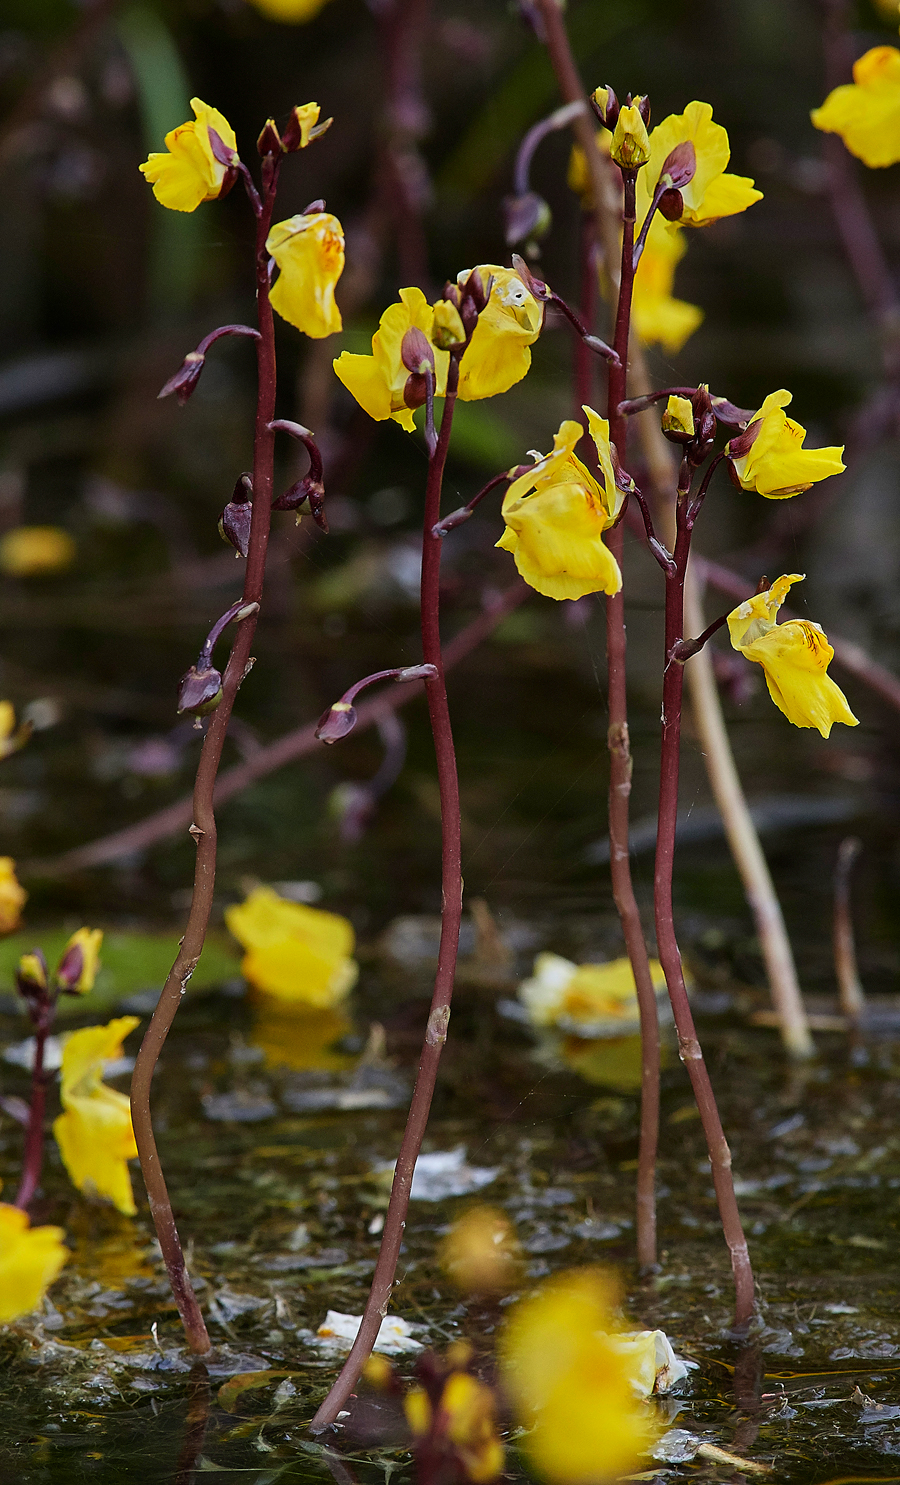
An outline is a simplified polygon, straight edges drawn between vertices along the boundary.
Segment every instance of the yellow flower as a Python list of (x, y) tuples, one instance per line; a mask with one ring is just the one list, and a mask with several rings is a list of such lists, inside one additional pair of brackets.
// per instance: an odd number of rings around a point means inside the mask
[(17, 879), (15, 869), (15, 861), (9, 857), (0, 857), (0, 935), (10, 934), (19, 927), (22, 910), (29, 894), (22, 888)]
[(900, 5), (898, 5), (898, 0), (875, 0), (876, 7), (884, 17), (887, 22), (897, 23), (900, 10)]
[(404, 1409), (409, 1427), (417, 1440), (429, 1437), (432, 1448), (443, 1446), (440, 1452), (454, 1454), (465, 1478), (475, 1485), (487, 1485), (502, 1473), (504, 1462), (504, 1449), (497, 1432), (495, 1395), (491, 1388), (466, 1371), (453, 1370), (445, 1383), (435, 1412), (423, 1387), (412, 1387), (404, 1397)]
[(0, 761), (12, 755), (21, 749), (30, 738), (32, 731), (32, 724), (29, 720), (17, 727), (14, 707), (10, 701), (2, 700), (0, 704)]
[[(597, 1034), (637, 1020), (639, 1015), (633, 971), (627, 956), (606, 963), (578, 965), (558, 955), (544, 952), (536, 957), (532, 977), (519, 985), (518, 996), (526, 1008), (531, 1022), (536, 1026), (560, 1025), (565, 1029)], [(654, 987), (658, 990), (665, 989), (665, 978), (659, 961), (651, 960), (650, 967)]]
[(732, 646), (750, 660), (762, 664), (770, 696), (792, 724), (799, 727), (816, 727), (826, 739), (834, 722), (841, 722), (849, 726), (859, 725), (841, 690), (826, 673), (834, 652), (820, 626), (808, 620), (792, 619), (778, 625), (776, 616), (791, 586), (802, 579), (804, 575), (792, 574), (777, 579), (770, 589), (746, 601), (730, 613), (727, 620)]
[(55, 975), (60, 987), (69, 993), (88, 994), (93, 988), (99, 966), (99, 953), (103, 938), (102, 930), (92, 930), (84, 926), (71, 936), (63, 952)]
[(351, 923), (342, 916), (283, 899), (271, 888), (262, 886), (251, 892), (243, 904), (226, 909), (225, 918), (229, 929), (247, 951), (241, 966), (243, 975), (257, 990), (282, 1002), (328, 1010), (342, 1001), (356, 982), (359, 967), (352, 958), (355, 936)]
[(342, 319), (333, 294), (345, 262), (343, 231), (339, 220), (330, 213), (321, 212), (308, 215), (300, 214), (273, 226), (265, 246), (279, 268), (279, 276), (270, 293), (271, 306), (285, 319), (312, 338), (322, 338), (342, 330)]
[(664, 432), (678, 434), (690, 439), (695, 436), (695, 427), (692, 402), (687, 398), (677, 395), (671, 395), (668, 399), (662, 418), (662, 427)]
[(476, 1293), (503, 1293), (512, 1288), (518, 1275), (518, 1246), (509, 1220), (501, 1211), (487, 1206), (477, 1206), (468, 1210), (452, 1226), (441, 1246), (440, 1259), (443, 1269), (462, 1291)]
[(323, 8), (328, 0), (250, 0), (256, 9), (268, 18), (288, 24), (301, 24), (314, 19)]
[[(404, 393), (410, 374), (401, 357), (403, 337), (410, 328), (416, 328), (429, 336), (435, 313), (419, 288), (400, 289), (400, 303), (389, 306), (381, 316), (379, 329), (373, 337), (371, 356), (343, 352), (333, 365), (337, 376), (371, 417), (379, 421), (391, 418), (408, 431), (414, 431), (413, 411), (404, 401)], [(436, 396), (445, 395), (449, 354), (435, 347)]]
[(616, 484), (609, 443), (608, 424), (591, 409), (585, 408), (600, 464), (604, 484), (600, 485), (574, 452), (583, 430), (575, 420), (564, 421), (555, 437), (553, 453), (539, 458), (533, 468), (510, 484), (501, 509), (506, 528), (497, 546), (513, 554), (519, 574), (538, 592), (558, 600), (575, 599), (599, 590), (612, 595), (622, 587), (618, 565), (602, 539), (602, 534), (616, 519), (624, 498)]
[[(580, 197), (583, 210), (590, 212), (593, 208), (592, 183), (584, 151), (577, 145), (573, 145), (570, 155), (567, 172), (567, 184), (572, 191)], [(599, 129), (595, 135), (595, 143), (602, 154), (609, 156), (612, 136), (606, 129)], [(594, 97), (607, 93), (606, 89), (596, 89)]]
[(653, 219), (635, 275), (632, 319), (637, 334), (645, 344), (660, 343), (669, 354), (677, 353), (702, 322), (704, 317), (703, 309), (672, 296), (675, 269), (687, 250), (683, 231), (657, 216)]
[(838, 86), (828, 96), (822, 106), (811, 113), (812, 123), (821, 131), (839, 134), (848, 150), (871, 168), (885, 167), (900, 160), (900, 51), (890, 46), (880, 46), (867, 51), (853, 66), (854, 83)]
[(18, 577), (42, 576), (63, 571), (71, 566), (76, 556), (76, 547), (73, 537), (67, 532), (55, 526), (21, 526), (9, 530), (0, 540), (0, 570), (7, 575)]
[(140, 1023), (137, 1016), (123, 1016), (103, 1026), (92, 1026), (73, 1032), (62, 1049), (61, 1100), (64, 1111), (53, 1123), (53, 1132), (69, 1176), (77, 1189), (109, 1199), (122, 1214), (132, 1216), (136, 1211), (127, 1161), (137, 1155), (128, 1097), (101, 1082), (106, 1062), (121, 1056), (123, 1039)]
[(688, 142), (693, 145), (696, 163), (693, 178), (681, 188), (683, 211), (680, 219), (685, 225), (704, 226), (722, 218), (745, 210), (763, 197), (750, 179), (724, 172), (730, 157), (730, 147), (726, 129), (712, 121), (712, 108), (708, 103), (690, 102), (683, 115), (671, 115), (655, 128), (650, 135), (650, 160), (637, 177), (638, 223), (644, 219), (668, 158), (676, 147)]
[(842, 461), (843, 447), (833, 446), (812, 450), (802, 448), (807, 432), (802, 426), (786, 416), (783, 410), (792, 400), (792, 394), (783, 389), (767, 396), (761, 408), (756, 412), (745, 433), (730, 441), (726, 448), (736, 480), (742, 489), (755, 492), (772, 499), (786, 498), (809, 489), (813, 483), (842, 472), (845, 467)]
[(202, 203), (219, 197), (225, 184), (229, 166), (216, 158), (209, 132), (210, 128), (218, 135), (236, 165), (238, 161), (235, 132), (221, 113), (195, 97), (190, 102), (197, 119), (183, 124), (164, 136), (167, 153), (153, 152), (139, 168), (153, 188), (156, 199), (166, 208), (191, 213)]
[(69, 1255), (63, 1243), (63, 1229), (53, 1226), (31, 1227), (26, 1213), (9, 1204), (0, 1203), (0, 1323), (8, 1323), (33, 1310), (39, 1305), (47, 1289), (57, 1276)]
[(509, 1319), (500, 1346), (502, 1377), (521, 1423), (531, 1430), (522, 1441), (539, 1475), (560, 1485), (595, 1485), (633, 1470), (649, 1447), (654, 1431), (645, 1407), (635, 1398), (628, 1359), (614, 1345), (612, 1313), (617, 1297), (611, 1277), (594, 1268), (564, 1273), (547, 1282), (537, 1294), (520, 1302)]
[(610, 151), (611, 158), (623, 169), (637, 169), (647, 163), (650, 158), (650, 143), (645, 122), (639, 111), (638, 104), (642, 100), (638, 99), (635, 103), (621, 107), (611, 142)]
[[(530, 293), (520, 278), (510, 269), (488, 264), (479, 266), (478, 271), (486, 288), (491, 277), (493, 282), (487, 304), (480, 314), (469, 345), (461, 358), (458, 395), (462, 401), (479, 400), (503, 393), (525, 376), (531, 364), (530, 347), (539, 336), (543, 322), (543, 307)], [(467, 269), (457, 277), (460, 284), (464, 283), (470, 274)]]

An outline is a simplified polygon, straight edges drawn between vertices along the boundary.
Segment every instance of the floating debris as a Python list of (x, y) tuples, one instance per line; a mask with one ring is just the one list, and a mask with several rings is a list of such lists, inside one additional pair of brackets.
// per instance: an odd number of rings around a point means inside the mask
[[(375, 1351), (389, 1356), (417, 1352), (423, 1349), (423, 1343), (415, 1338), (413, 1331), (421, 1331), (423, 1327), (411, 1324), (399, 1317), (388, 1315), (381, 1323), (374, 1347)], [(325, 1319), (316, 1332), (317, 1341), (334, 1349), (349, 1350), (353, 1344), (362, 1321), (362, 1316), (350, 1315), (328, 1309)]]
[[(499, 1174), (499, 1168), (484, 1168), (467, 1165), (465, 1146), (459, 1146), (453, 1150), (419, 1155), (415, 1170), (410, 1195), (412, 1200), (439, 1201), (452, 1197), (470, 1194), (493, 1182)], [(396, 1162), (383, 1162), (376, 1167), (376, 1175), (393, 1175)]]

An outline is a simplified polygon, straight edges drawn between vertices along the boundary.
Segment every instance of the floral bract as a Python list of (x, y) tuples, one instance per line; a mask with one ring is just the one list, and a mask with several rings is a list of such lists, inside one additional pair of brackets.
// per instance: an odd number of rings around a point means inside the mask
[(502, 513), (507, 528), (496, 545), (512, 553), (521, 576), (538, 592), (558, 600), (575, 599), (594, 592), (617, 593), (621, 586), (621, 575), (615, 559), (601, 537), (618, 515), (624, 498), (616, 483), (609, 445), (608, 424), (590, 409), (585, 408), (603, 476), (602, 486), (573, 452), (584, 431), (573, 419), (563, 422), (555, 438), (553, 451), (510, 485), (503, 502)]
[(154, 152), (139, 168), (152, 187), (157, 200), (168, 209), (192, 212), (203, 202), (215, 199), (223, 192), (229, 165), (216, 158), (209, 131), (214, 130), (237, 163), (237, 142), (233, 129), (221, 113), (194, 97), (190, 102), (197, 119), (179, 126), (165, 136), (166, 153)]
[(227, 909), (225, 916), (228, 928), (248, 952), (241, 963), (242, 973), (256, 989), (282, 1002), (325, 1010), (342, 1002), (357, 980), (358, 966), (352, 957), (356, 937), (351, 924), (342, 916), (283, 899), (271, 888), (262, 886), (253, 890), (244, 903)]
[(780, 577), (768, 590), (749, 599), (729, 614), (727, 623), (733, 647), (750, 660), (762, 664), (771, 698), (791, 723), (799, 727), (816, 727), (826, 739), (834, 722), (853, 726), (858, 725), (844, 694), (826, 673), (834, 652), (820, 626), (808, 620), (792, 619), (778, 625), (776, 616), (791, 586), (802, 579), (802, 575), (793, 574)]
[(900, 50), (891, 46), (879, 46), (868, 51), (853, 65), (853, 83), (838, 86), (830, 93), (821, 107), (811, 112), (813, 125), (821, 131), (838, 134), (850, 152), (872, 168), (886, 167), (900, 160)]
[(746, 432), (730, 442), (727, 449), (736, 480), (742, 488), (775, 499), (786, 498), (806, 490), (814, 483), (843, 471), (843, 445), (811, 450), (802, 448), (807, 431), (782, 411), (792, 400), (792, 393), (782, 389), (769, 395), (751, 421)]
[(123, 1016), (103, 1026), (89, 1027), (73, 1032), (63, 1050), (61, 1096), (64, 1112), (54, 1121), (53, 1132), (71, 1180), (78, 1190), (109, 1199), (124, 1216), (136, 1213), (127, 1161), (137, 1155), (128, 1096), (106, 1086), (102, 1081), (105, 1063), (120, 1056), (124, 1039), (139, 1023), (139, 1017)]
[(57, 1276), (69, 1255), (63, 1243), (63, 1229), (53, 1226), (31, 1227), (26, 1213), (9, 1204), (0, 1203), (0, 1323), (8, 1323), (33, 1310), (39, 1305), (47, 1289)]
[(763, 197), (750, 179), (725, 172), (731, 153), (726, 129), (712, 121), (712, 106), (695, 101), (689, 104), (682, 115), (670, 115), (650, 133), (650, 160), (637, 176), (638, 223), (643, 221), (669, 156), (677, 146), (690, 142), (695, 152), (696, 166), (692, 179), (681, 188), (683, 207), (681, 222), (693, 226), (707, 225), (723, 217), (741, 212)]
[(312, 338), (322, 338), (340, 331), (342, 327), (341, 315), (335, 301), (335, 286), (343, 270), (345, 259), (343, 230), (337, 218), (329, 213), (322, 212), (306, 215), (300, 214), (273, 226), (265, 246), (279, 267), (279, 275), (270, 292), (271, 306), (287, 321)]

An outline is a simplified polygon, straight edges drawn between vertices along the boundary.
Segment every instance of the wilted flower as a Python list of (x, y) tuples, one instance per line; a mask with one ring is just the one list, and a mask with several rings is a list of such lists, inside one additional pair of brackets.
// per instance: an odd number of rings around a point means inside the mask
[(783, 575), (767, 590), (746, 601), (730, 613), (727, 620), (732, 645), (748, 659), (762, 665), (770, 694), (776, 705), (796, 727), (816, 727), (826, 739), (834, 722), (841, 722), (849, 726), (859, 725), (844, 694), (826, 673), (834, 652), (820, 626), (805, 619), (792, 619), (778, 625), (777, 614), (791, 586), (804, 578), (802, 574)]
[(522, 1442), (539, 1475), (560, 1485), (598, 1485), (632, 1471), (650, 1446), (654, 1429), (645, 1407), (635, 1397), (628, 1360), (615, 1345), (613, 1310), (617, 1301), (616, 1287), (610, 1276), (595, 1268), (561, 1274), (517, 1305), (509, 1319), (501, 1344), (502, 1377), (522, 1425), (529, 1430)]
[[(223, 115), (197, 98), (192, 98), (190, 103), (197, 119), (182, 124), (165, 136), (166, 153), (154, 152), (139, 168), (153, 188), (156, 199), (168, 209), (192, 212), (203, 202), (216, 199), (226, 191), (235, 177), (230, 173), (238, 163), (235, 132)], [(222, 144), (217, 146), (210, 136), (211, 129)]]
[(271, 887), (261, 886), (251, 892), (244, 903), (227, 908), (224, 918), (229, 929), (247, 951), (241, 965), (242, 973), (256, 989), (282, 1002), (324, 1010), (343, 1001), (357, 980), (358, 966), (352, 957), (355, 935), (351, 924), (345, 917), (281, 898)]
[(900, 50), (891, 46), (879, 46), (866, 52), (853, 66), (853, 83), (839, 86), (830, 93), (821, 107), (811, 112), (812, 123), (821, 131), (838, 134), (850, 152), (872, 168), (886, 167), (900, 160)]
[(735, 481), (742, 489), (756, 492), (773, 499), (786, 498), (806, 490), (814, 483), (844, 471), (843, 446), (833, 446), (812, 450), (802, 448), (807, 431), (782, 411), (792, 400), (792, 394), (783, 389), (767, 396), (761, 408), (754, 414), (746, 431), (730, 441), (726, 448)]
[(535, 465), (511, 484), (503, 501), (502, 512), (506, 530), (496, 545), (512, 553), (521, 576), (538, 592), (558, 600), (575, 599), (593, 592), (617, 593), (622, 585), (618, 564), (601, 537), (620, 512), (624, 496), (617, 485), (609, 441), (608, 424), (591, 409), (585, 409), (601, 467), (601, 485), (573, 452), (584, 431), (574, 420), (563, 421), (555, 438), (552, 453), (539, 457)]
[(64, 571), (74, 563), (77, 549), (73, 537), (61, 528), (53, 526), (20, 526), (7, 531), (0, 539), (0, 571), (13, 577), (27, 577), (48, 575)]
[(137, 1156), (128, 1097), (102, 1083), (106, 1063), (121, 1056), (123, 1039), (140, 1023), (137, 1016), (123, 1016), (103, 1026), (92, 1026), (73, 1032), (66, 1042), (62, 1053), (61, 1098), (64, 1112), (54, 1121), (53, 1132), (70, 1178), (78, 1190), (109, 1199), (122, 1214), (132, 1216), (136, 1211), (127, 1161)]
[[(670, 115), (650, 133), (650, 160), (637, 177), (638, 222), (642, 221), (673, 153), (687, 145), (693, 154), (693, 169), (685, 183), (679, 186), (682, 206), (677, 218), (686, 225), (705, 226), (723, 217), (744, 211), (763, 196), (750, 179), (725, 172), (731, 153), (726, 129), (712, 121), (712, 106), (696, 101), (689, 104), (682, 115)], [(683, 173), (688, 175), (689, 165)]]
[(286, 320), (312, 338), (322, 338), (342, 330), (342, 319), (334, 297), (336, 284), (343, 270), (345, 261), (343, 229), (335, 216), (325, 211), (306, 215), (300, 214), (272, 226), (265, 246), (279, 267), (279, 275), (270, 293), (271, 306)]
[(31, 1227), (26, 1213), (9, 1204), (0, 1203), (0, 1323), (8, 1323), (33, 1310), (40, 1304), (47, 1289), (57, 1276), (70, 1254), (63, 1244), (64, 1230), (54, 1226)]
[(29, 894), (21, 887), (16, 876), (14, 859), (9, 857), (0, 857), (0, 935), (5, 935), (13, 932), (20, 926), (22, 910)]

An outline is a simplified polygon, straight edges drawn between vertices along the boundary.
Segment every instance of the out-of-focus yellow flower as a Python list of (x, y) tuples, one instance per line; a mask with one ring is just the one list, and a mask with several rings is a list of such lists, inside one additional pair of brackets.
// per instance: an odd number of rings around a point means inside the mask
[(730, 441), (726, 448), (735, 477), (741, 488), (774, 499), (786, 498), (809, 489), (812, 484), (844, 471), (843, 446), (833, 446), (812, 450), (802, 448), (807, 431), (782, 411), (792, 400), (792, 393), (782, 389), (767, 396), (761, 408), (757, 411), (745, 432)]
[(448, 300), (440, 300), (434, 305), (432, 326), (430, 337), (432, 345), (448, 351), (452, 346), (463, 344), (466, 338), (465, 330), (459, 312), (454, 304)]
[(635, 1399), (627, 1360), (615, 1346), (613, 1311), (618, 1296), (612, 1278), (598, 1269), (567, 1272), (547, 1282), (537, 1294), (520, 1302), (511, 1315), (500, 1345), (502, 1376), (521, 1423), (530, 1430), (522, 1443), (540, 1476), (560, 1485), (595, 1485), (634, 1470), (653, 1439), (653, 1427), (645, 1406)]
[(105, 1063), (121, 1056), (123, 1039), (140, 1023), (137, 1016), (123, 1016), (103, 1026), (92, 1026), (73, 1032), (63, 1047), (61, 1077), (61, 1100), (64, 1112), (54, 1121), (53, 1131), (69, 1176), (77, 1189), (109, 1199), (122, 1214), (132, 1216), (136, 1211), (127, 1161), (137, 1156), (128, 1097), (102, 1083)]
[[(333, 364), (336, 374), (366, 412), (375, 420), (393, 419), (409, 432), (414, 431), (413, 410), (405, 402), (404, 393), (411, 374), (402, 361), (402, 342), (407, 331), (414, 327), (429, 337), (435, 313), (419, 288), (400, 289), (400, 303), (389, 306), (381, 316), (379, 329), (372, 339), (372, 356), (343, 352)], [(449, 361), (448, 352), (435, 347), (435, 395), (444, 397)]]
[(20, 885), (16, 876), (14, 859), (9, 857), (0, 857), (0, 935), (7, 935), (19, 927), (23, 907), (29, 895)]
[(21, 526), (7, 531), (0, 540), (0, 571), (10, 576), (25, 577), (48, 575), (64, 571), (72, 565), (76, 556), (76, 545), (72, 536), (60, 528), (52, 526)]
[[(629, 1023), (636, 1021), (639, 1015), (634, 977), (629, 959), (625, 957), (601, 964), (578, 965), (558, 955), (545, 952), (536, 956), (532, 977), (519, 985), (518, 996), (528, 1012), (531, 1023), (536, 1026), (557, 1026), (586, 1035), (596, 1035), (606, 1031), (623, 1033)], [(654, 989), (664, 990), (666, 981), (660, 963), (652, 959), (650, 966)]]
[(820, 626), (808, 620), (792, 619), (778, 625), (777, 614), (791, 586), (804, 578), (801, 574), (781, 576), (768, 590), (749, 599), (729, 614), (727, 621), (732, 645), (748, 659), (762, 665), (771, 697), (790, 722), (799, 727), (816, 727), (826, 739), (834, 722), (841, 722), (849, 726), (859, 725), (844, 694), (826, 673), (834, 652)]
[(32, 733), (32, 722), (25, 722), (17, 727), (14, 706), (10, 701), (2, 700), (0, 704), (0, 761), (16, 753), (27, 743)]
[(251, 4), (266, 17), (286, 24), (302, 24), (315, 18), (324, 7), (328, 0), (250, 0)]
[[(462, 401), (479, 400), (504, 393), (526, 375), (531, 363), (530, 347), (539, 336), (543, 322), (543, 307), (531, 294), (517, 274), (506, 268), (489, 264), (479, 265), (478, 270), (485, 288), (493, 280), (488, 302), (480, 314), (469, 345), (461, 358), (458, 395)], [(470, 277), (468, 269), (458, 276), (461, 285)]]
[(650, 160), (637, 177), (638, 224), (643, 221), (668, 159), (677, 146), (689, 143), (693, 146), (696, 162), (693, 178), (681, 188), (683, 210), (680, 220), (684, 225), (703, 226), (745, 210), (763, 197), (751, 179), (727, 173), (725, 168), (730, 158), (730, 147), (726, 129), (712, 121), (712, 106), (695, 101), (689, 104), (682, 115), (670, 115), (650, 133)]
[(57, 981), (61, 988), (69, 993), (88, 994), (93, 988), (99, 966), (99, 954), (103, 939), (103, 931), (98, 929), (92, 930), (84, 926), (71, 936), (62, 954), (56, 973)]
[(454, 1223), (440, 1247), (441, 1266), (458, 1287), (469, 1293), (504, 1293), (513, 1287), (519, 1271), (519, 1253), (513, 1229), (508, 1219), (500, 1210), (487, 1206), (477, 1206), (468, 1211)]
[(838, 134), (849, 151), (871, 168), (886, 167), (900, 160), (900, 50), (891, 46), (879, 46), (868, 51), (853, 65), (853, 83), (839, 86), (830, 93), (821, 107), (811, 112), (812, 123), (821, 131)]
[(496, 1400), (493, 1390), (466, 1371), (451, 1371), (445, 1383), (436, 1410), (422, 1387), (412, 1387), (404, 1399), (404, 1409), (409, 1426), (417, 1441), (432, 1435), (429, 1442), (454, 1454), (465, 1478), (475, 1485), (487, 1485), (502, 1473), (504, 1462), (504, 1448), (497, 1431), (496, 1416)]
[(31, 1227), (26, 1213), (9, 1204), (0, 1203), (0, 1323), (8, 1323), (35, 1309), (70, 1255), (63, 1244), (64, 1230), (54, 1226)]
[(584, 430), (575, 420), (564, 420), (555, 438), (553, 451), (537, 460), (533, 468), (510, 484), (501, 509), (506, 528), (497, 546), (512, 553), (520, 575), (538, 592), (558, 600), (575, 599), (593, 592), (618, 593), (622, 583), (617, 563), (601, 537), (619, 513), (624, 497), (616, 483), (609, 442), (608, 424), (591, 409), (585, 408), (604, 480), (602, 486), (573, 452)]
[(222, 192), (230, 166), (216, 158), (209, 133), (210, 128), (219, 136), (234, 164), (238, 163), (236, 136), (230, 124), (218, 110), (207, 105), (198, 98), (191, 98), (191, 105), (196, 117), (166, 134), (165, 139), (166, 152), (153, 152), (139, 168), (152, 187), (156, 199), (166, 208), (191, 213), (202, 203), (218, 198)]
[(883, 15), (886, 21), (896, 23), (900, 17), (900, 5), (897, 0), (875, 0), (876, 9)]
[(337, 218), (330, 213), (320, 212), (307, 215), (300, 214), (273, 226), (265, 246), (279, 267), (279, 275), (270, 293), (271, 306), (286, 320), (312, 338), (322, 338), (340, 331), (342, 327), (341, 315), (335, 301), (335, 286), (343, 270), (345, 259), (343, 230)]
[(642, 100), (638, 99), (632, 104), (621, 107), (610, 145), (610, 157), (623, 169), (637, 169), (646, 164), (650, 158), (651, 151), (647, 128), (638, 106)]
[(637, 334), (645, 344), (660, 344), (671, 354), (676, 354), (703, 321), (704, 313), (700, 307), (672, 296), (676, 268), (687, 250), (683, 231), (668, 224), (657, 216), (652, 222), (635, 275), (632, 320)]
[[(586, 211), (592, 210), (592, 190), (591, 179), (584, 152), (579, 145), (573, 145), (570, 155), (567, 172), (567, 186), (581, 198), (582, 208)], [(612, 136), (606, 129), (599, 129), (595, 135), (595, 143), (602, 154), (609, 156)], [(594, 96), (605, 90), (597, 89)]]
[(241, 972), (256, 989), (282, 1003), (325, 1010), (338, 1005), (351, 990), (358, 976), (358, 964), (352, 959), (355, 937), (351, 923), (342, 916), (283, 899), (271, 888), (263, 886), (254, 889), (243, 903), (227, 909), (224, 918), (229, 929), (248, 952), (242, 961)]

